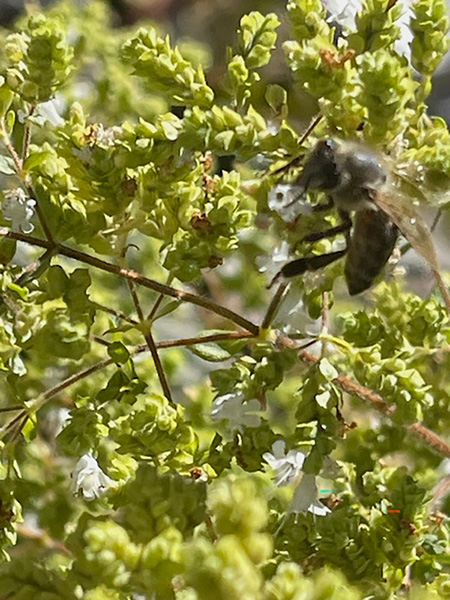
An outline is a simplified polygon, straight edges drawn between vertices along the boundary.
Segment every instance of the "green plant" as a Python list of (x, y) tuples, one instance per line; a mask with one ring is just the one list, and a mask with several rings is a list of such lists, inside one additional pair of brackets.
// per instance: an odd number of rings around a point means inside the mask
[[(368, 293), (364, 304), (339, 293), (340, 263), (279, 288), (272, 303), (265, 275), (274, 275), (286, 253), (305, 233), (335, 223), (333, 214), (305, 214), (295, 228), (287, 226), (268, 201), (280, 167), (311, 148), (316, 140), (331, 135), (368, 142), (394, 161), (407, 191), (445, 212), (450, 181), (450, 137), (445, 123), (425, 113), (432, 73), (446, 51), (448, 22), (443, 0), (419, 0), (413, 7), (411, 61), (395, 52), (400, 8), (377, 0), (364, 2), (355, 28), (338, 39), (319, 0), (290, 0), (285, 8), (293, 37), (282, 45), (293, 78), (314, 104), (317, 114), (307, 137), (289, 113), (297, 94), (288, 81), (266, 87), (263, 67), (271, 68), (279, 23), (277, 15), (252, 12), (242, 18), (228, 55), (225, 75), (214, 90), (196, 57), (194, 42), (182, 52), (156, 28), (112, 31), (104, 3), (97, 0), (77, 7), (68, 0), (19, 22), (17, 33), (5, 33), (0, 93), (2, 213), (0, 232), (0, 378), (2, 382), (0, 492), (0, 598), (72, 599), (283, 600), (401, 598), (411, 583), (410, 599), (449, 597), (449, 503), (436, 513), (434, 488), (445, 475), (437, 468), (450, 451), (447, 442), (450, 389), (449, 316), (437, 294), (424, 299), (404, 290), (402, 273), (392, 272)], [(330, 250), (331, 240), (296, 249), (297, 255)], [(320, 319), (320, 333), (309, 339), (312, 319)], [(314, 344), (321, 350), (317, 357), (306, 348)], [(411, 64), (423, 75), (419, 84)]]

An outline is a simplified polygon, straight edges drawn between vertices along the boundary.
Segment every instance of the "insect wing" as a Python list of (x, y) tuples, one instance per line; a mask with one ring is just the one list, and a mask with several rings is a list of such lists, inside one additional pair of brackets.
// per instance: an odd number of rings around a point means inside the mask
[(450, 315), (450, 295), (440, 274), (437, 256), (436, 252), (430, 231), (423, 219), (415, 210), (413, 206), (400, 194), (393, 190), (389, 194), (376, 192), (372, 197), (375, 202), (392, 220), (417, 253), (421, 255), (432, 268), (436, 281), (441, 293), (447, 309)]
[(432, 239), (430, 231), (425, 222), (410, 203), (400, 194), (394, 191), (387, 193), (376, 193), (373, 198), (375, 202), (392, 220), (417, 253), (421, 255), (435, 272), (439, 269), (436, 251)]

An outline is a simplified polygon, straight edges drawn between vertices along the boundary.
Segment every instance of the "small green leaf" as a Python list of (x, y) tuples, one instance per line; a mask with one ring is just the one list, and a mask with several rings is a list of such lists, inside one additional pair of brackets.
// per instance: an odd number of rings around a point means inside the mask
[(129, 352), (125, 346), (120, 342), (116, 341), (108, 345), (108, 353), (112, 360), (117, 364), (125, 364), (128, 360), (130, 356)]
[(36, 417), (33, 413), (33, 415), (30, 415), (25, 424), (22, 430), (22, 434), (24, 437), (26, 441), (30, 441), (34, 439), (36, 436), (36, 428), (37, 422)]
[(58, 265), (54, 265), (49, 268), (47, 272), (47, 290), (51, 298), (58, 298), (63, 296), (69, 285), (69, 278), (62, 267)]
[(6, 175), (12, 175), (16, 174), (16, 170), (12, 158), (5, 156), (0, 156), (0, 172)]
[(0, 264), (4, 265), (9, 263), (12, 259), (16, 251), (16, 247), (17, 243), (16, 240), (5, 238), (0, 238)]
[(277, 84), (272, 84), (267, 86), (265, 94), (265, 98), (267, 102), (272, 109), (276, 114), (280, 114), (286, 106), (287, 102), (287, 93), (285, 89), (281, 86)]
[(24, 163), (23, 168), (24, 171), (28, 172), (32, 170), (37, 166), (45, 162), (48, 157), (52, 156), (52, 153), (48, 151), (44, 151), (40, 152), (34, 152), (30, 154)]
[[(14, 94), (9, 88), (2, 84), (0, 88), (0, 117), (4, 117), (10, 106), (12, 102)], [(4, 82), (4, 78), (2, 78)]]
[(316, 395), (315, 399), (318, 405), (322, 407), (323, 408), (327, 408), (328, 402), (330, 398), (330, 393), (328, 390)]
[(337, 370), (333, 367), (328, 360), (324, 358), (320, 361), (319, 366), (319, 370), (320, 372), (327, 381), (331, 381), (337, 378), (338, 374)]
[(14, 292), (23, 300), (27, 300), (28, 296), (28, 291), (27, 289), (20, 286), (13, 282), (12, 282), (7, 285), (8, 289), (9, 289)]
[(169, 314), (175, 310), (180, 306), (180, 302), (177, 300), (173, 300), (168, 302), (158, 310), (154, 320), (156, 320), (160, 318)]
[(229, 359), (231, 355), (228, 351), (224, 349), (215, 342), (211, 342), (209, 343), (200, 343), (195, 345), (188, 348), (192, 353), (206, 361), (211, 362), (222, 362)]

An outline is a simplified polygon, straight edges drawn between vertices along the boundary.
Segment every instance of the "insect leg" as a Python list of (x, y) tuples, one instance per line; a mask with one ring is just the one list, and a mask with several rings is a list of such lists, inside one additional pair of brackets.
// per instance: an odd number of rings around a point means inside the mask
[(321, 255), (314, 255), (294, 260), (288, 263), (281, 269), (280, 274), (286, 277), (293, 277), (304, 273), (307, 271), (314, 271), (324, 267), (339, 259), (347, 253), (347, 247), (345, 249), (338, 251)]
[[(295, 244), (294, 249), (301, 243), (306, 242), (313, 242), (321, 240), (326, 238), (333, 237), (338, 234), (344, 232), (346, 233), (346, 241), (348, 246), (350, 234), (350, 230), (352, 226), (352, 221), (349, 215), (346, 211), (339, 210), (339, 215), (342, 220), (341, 224), (323, 231), (319, 232), (313, 232), (303, 237), (300, 241)], [(323, 205), (319, 205), (321, 210)]]
[(338, 234), (344, 232), (348, 232), (353, 224), (348, 216), (345, 221), (339, 225), (320, 232), (315, 232), (308, 234), (302, 238), (301, 242), (313, 242), (321, 240), (325, 238), (333, 237)]
[(313, 212), (320, 212), (328, 210), (332, 208), (333, 208), (334, 204), (333, 200), (331, 196), (329, 196), (327, 202), (323, 204), (318, 204), (313, 206), (312, 209)]

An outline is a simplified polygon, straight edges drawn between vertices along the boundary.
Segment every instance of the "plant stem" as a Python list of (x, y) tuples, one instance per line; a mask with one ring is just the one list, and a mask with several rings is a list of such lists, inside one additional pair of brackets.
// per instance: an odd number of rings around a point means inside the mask
[(101, 304), (97, 302), (94, 302), (95, 307), (100, 310), (104, 312), (112, 315), (129, 323), (133, 325), (137, 325), (140, 323), (139, 322), (123, 313), (122, 312), (107, 306)]
[[(185, 302), (194, 304), (228, 319), (238, 325), (257, 336), (259, 332), (259, 327), (255, 324), (229, 309), (219, 305), (203, 297), (168, 286), (147, 278), (136, 272), (113, 264), (92, 256), (83, 252), (70, 248), (61, 244), (56, 244), (58, 253), (67, 257), (92, 266), (99, 269), (119, 276), (135, 283)], [(18, 232), (14, 232), (4, 227), (0, 227), (0, 236), (25, 242), (31, 245), (39, 246), (45, 248), (51, 248), (55, 245), (48, 240), (44, 240)]]
[[(172, 404), (174, 403), (170, 388), (156, 347), (154, 339), (149, 328), (149, 330), (143, 335), (152, 356), (161, 386), (168, 401)], [(135, 287), (134, 283), (127, 279), (127, 283), (136, 309), (140, 322), (143, 323), (145, 319)]]
[[(303, 134), (298, 143), (299, 146), (301, 146), (320, 122), (323, 118), (323, 115), (319, 113), (314, 119)], [(291, 167), (297, 165), (300, 160), (303, 156), (303, 154), (298, 155), (285, 165), (277, 169), (269, 174), (273, 175), (285, 172)]]
[(261, 327), (264, 330), (269, 328), (272, 323), (281, 302), (283, 298), (289, 283), (281, 283), (272, 299), (272, 300), (263, 319)]
[[(155, 316), (164, 298), (164, 294), (159, 294), (159, 295), (149, 314), (147, 318), (148, 320), (152, 320)], [(169, 285), (173, 279), (173, 277), (171, 273), (170, 273), (167, 279), (166, 284)]]
[[(340, 389), (347, 393), (355, 396), (368, 403), (379, 412), (391, 418), (396, 408), (390, 405), (377, 393), (353, 381), (344, 375), (339, 374), (337, 378), (333, 381)], [(438, 435), (419, 422), (416, 422), (405, 426), (407, 430), (419, 437), (425, 442), (428, 447), (437, 453), (446, 457), (450, 457), (450, 445)], [(300, 361), (310, 364), (315, 364), (320, 360), (305, 350), (299, 352)], [(282, 344), (291, 347), (296, 347), (296, 343), (283, 336)]]
[(29, 153), (29, 149), (31, 138), (31, 133), (32, 125), (28, 118), (34, 114), (36, 106), (31, 104), (30, 109), (25, 125), (24, 138), (22, 154), (22, 165), (27, 158)]

